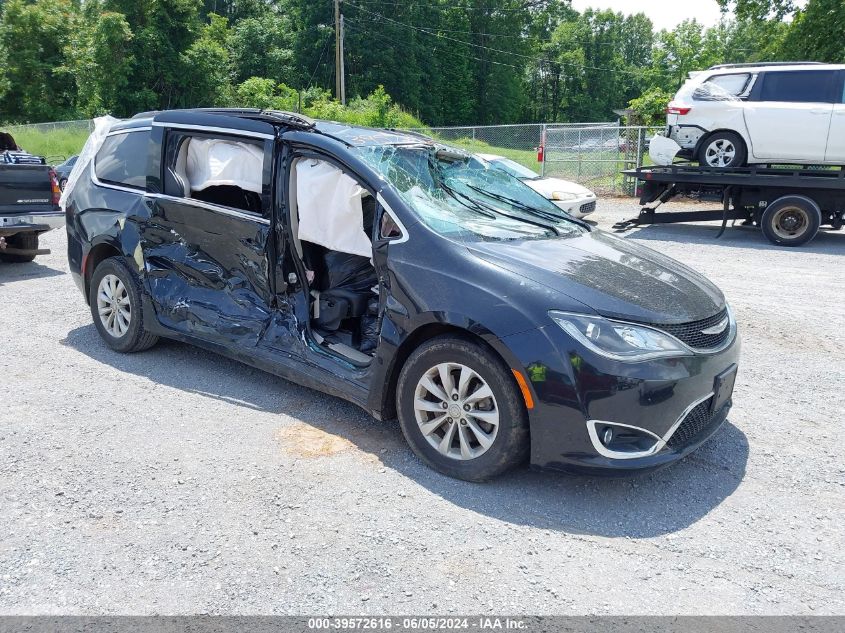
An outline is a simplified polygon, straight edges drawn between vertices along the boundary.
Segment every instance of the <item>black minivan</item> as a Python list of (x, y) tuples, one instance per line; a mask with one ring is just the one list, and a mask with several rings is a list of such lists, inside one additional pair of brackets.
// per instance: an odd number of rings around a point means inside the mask
[(74, 170), (66, 196), (69, 268), (90, 306), (95, 326), (107, 344), (121, 353), (148, 349), (160, 336), (189, 342), (358, 404), (378, 419), (398, 419), (409, 445), (422, 460), (443, 473), (467, 480), (487, 480), (528, 459), (534, 466), (610, 474), (647, 470), (669, 464), (694, 450), (717, 430), (729, 412), (740, 347), (734, 316), (720, 291), (705, 278), (668, 257), (575, 220), (518, 180), (462, 152), (420, 135), (320, 122), (286, 112), (239, 109), (204, 109), (149, 113), (112, 124), (106, 133), (92, 136)]

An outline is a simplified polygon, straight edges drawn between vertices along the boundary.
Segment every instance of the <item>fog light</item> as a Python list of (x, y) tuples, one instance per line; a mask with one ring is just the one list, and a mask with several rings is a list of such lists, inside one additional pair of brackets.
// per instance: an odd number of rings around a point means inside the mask
[(601, 438), (602, 443), (606, 446), (610, 444), (613, 438), (613, 430), (609, 427), (605, 427), (602, 433)]

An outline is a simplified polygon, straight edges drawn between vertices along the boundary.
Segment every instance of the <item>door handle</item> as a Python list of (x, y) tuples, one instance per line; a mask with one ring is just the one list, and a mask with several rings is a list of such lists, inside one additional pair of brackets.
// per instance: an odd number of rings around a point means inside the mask
[(831, 112), (831, 110), (827, 109), (812, 109), (810, 112), (813, 114), (819, 114), (817, 115), (827, 114)]

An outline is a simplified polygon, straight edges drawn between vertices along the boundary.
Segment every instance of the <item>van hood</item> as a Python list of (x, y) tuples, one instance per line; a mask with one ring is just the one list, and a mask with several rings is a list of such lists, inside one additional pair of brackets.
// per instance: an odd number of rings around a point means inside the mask
[[(649, 248), (598, 230), (594, 230), (579, 237), (507, 242), (477, 242), (466, 245), (472, 254), (510, 272), (546, 286), (590, 307), (602, 316), (645, 323), (666, 324), (686, 323), (711, 317), (725, 307), (725, 297), (715, 285), (698, 273), (678, 262)], [(560, 308), (549, 304), (548, 309)]]

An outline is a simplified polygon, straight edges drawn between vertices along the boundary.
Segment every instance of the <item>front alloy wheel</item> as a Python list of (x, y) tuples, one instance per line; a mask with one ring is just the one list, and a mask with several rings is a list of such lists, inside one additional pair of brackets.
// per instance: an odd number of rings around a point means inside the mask
[(424, 343), (409, 356), (400, 373), (397, 386), (397, 411), (403, 434), (416, 455), (433, 468), (452, 477), (473, 481), (488, 480), (525, 461), (529, 448), (528, 419), (525, 402), (512, 372), (492, 349), (476, 341), (456, 335), (435, 337)]
[(493, 393), (489, 386), (475, 371), (460, 363), (440, 363), (428, 370), (419, 380), (415, 392), (414, 407), (415, 419), (425, 440), (441, 454), (449, 458), (460, 460), (474, 459), (485, 453), (494, 444), (499, 427), (499, 413)]

